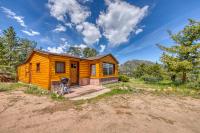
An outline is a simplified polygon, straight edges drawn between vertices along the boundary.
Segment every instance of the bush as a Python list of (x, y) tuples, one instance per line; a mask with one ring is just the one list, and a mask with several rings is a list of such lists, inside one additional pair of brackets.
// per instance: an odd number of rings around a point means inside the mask
[(197, 82), (190, 82), (186, 84), (186, 87), (189, 89), (200, 89), (200, 81), (195, 81)]
[(163, 80), (163, 78), (162, 77), (158, 77), (149, 75), (145, 75), (140, 78), (146, 82), (158, 82)]
[(129, 77), (125, 75), (120, 75), (119, 77), (119, 81), (126, 82), (130, 81), (129, 80)]
[(62, 96), (55, 93), (51, 93), (51, 98), (54, 100), (63, 100), (66, 99)]
[(40, 96), (44, 95), (48, 95), (49, 93), (47, 90), (41, 89), (36, 86), (32, 86), (32, 85), (28, 87), (24, 92), (28, 94), (32, 94)]

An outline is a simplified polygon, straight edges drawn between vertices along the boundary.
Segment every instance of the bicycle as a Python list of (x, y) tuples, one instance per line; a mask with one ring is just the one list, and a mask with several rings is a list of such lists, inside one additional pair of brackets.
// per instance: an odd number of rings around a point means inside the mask
[(69, 80), (68, 78), (61, 78), (60, 85), (60, 86), (56, 92), (58, 95), (64, 95), (66, 93), (70, 94), (68, 93), (70, 93)]

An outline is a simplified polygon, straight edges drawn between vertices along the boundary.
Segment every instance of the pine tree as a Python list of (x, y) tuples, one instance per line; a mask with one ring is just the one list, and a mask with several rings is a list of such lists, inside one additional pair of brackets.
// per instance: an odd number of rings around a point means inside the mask
[(17, 43), (17, 39), (16, 34), (13, 27), (12, 26), (8, 28), (9, 29), (3, 31), (3, 35), (2, 40), (3, 50), (2, 48), (3, 53), (2, 57), (3, 65), (2, 64), (1, 68), (9, 71), (14, 71), (15, 68), (12, 66), (16, 65), (17, 61), (16, 54), (17, 56), (17, 52), (15, 51), (15, 47), (16, 48), (18, 44)]
[(5, 72), (15, 73), (16, 71), (17, 65), (21, 64), (26, 58), (28, 54), (29, 53), (36, 47), (36, 43), (32, 41), (30, 41), (26, 39), (22, 39), (17, 37), (13, 27), (10, 27), (6, 30), (4, 30), (3, 34), (0, 38), (0, 71)]
[(197, 22), (193, 20), (189, 20), (189, 24), (181, 31), (176, 34), (173, 34), (169, 32), (169, 34), (172, 39), (176, 44), (170, 47), (166, 47), (162, 45), (158, 45), (159, 48), (164, 51), (164, 52), (161, 58), (161, 61), (165, 64), (169, 71), (176, 72), (176, 73), (181, 72), (182, 74), (182, 82), (184, 83), (187, 79), (187, 73), (193, 70), (194, 69), (199, 69), (199, 67), (200, 59), (199, 61), (200, 55), (200, 42), (199, 44), (200, 38), (200, 22)]

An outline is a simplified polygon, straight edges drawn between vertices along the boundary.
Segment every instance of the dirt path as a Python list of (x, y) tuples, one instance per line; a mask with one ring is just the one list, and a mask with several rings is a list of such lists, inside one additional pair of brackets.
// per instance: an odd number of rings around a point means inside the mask
[(101, 100), (95, 103), (85, 104), (79, 109), (75, 109), (76, 106), (69, 102), (59, 103), (51, 100), (45, 97), (39, 97), (25, 94), (21, 91), (15, 91), (11, 93), (0, 92), (0, 133), (21, 133), (25, 132), (32, 133), (62, 133), (66, 132), (75, 133), (79, 132), (84, 133), (96, 133), (94, 132), (113, 133), (131, 132), (141, 133), (145, 132), (152, 133), (167, 133), (171, 132), (176, 133), (200, 133), (200, 100), (196, 99), (157, 96), (149, 94), (121, 95)]

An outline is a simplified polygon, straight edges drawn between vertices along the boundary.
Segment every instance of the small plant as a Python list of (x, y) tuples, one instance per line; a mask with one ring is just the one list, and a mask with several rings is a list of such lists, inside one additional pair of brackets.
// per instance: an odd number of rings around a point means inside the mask
[(129, 78), (130, 79), (128, 76), (124, 75), (120, 75), (119, 77), (119, 81), (125, 82), (129, 82)]
[(51, 98), (54, 100), (59, 100), (57, 101), (61, 100), (64, 100), (65, 98), (63, 96), (59, 95), (56, 93), (51, 93)]
[(47, 90), (41, 89), (36, 86), (34, 86), (30, 85), (24, 92), (28, 94), (32, 94), (40, 96), (44, 95), (48, 95), (49, 93)]

